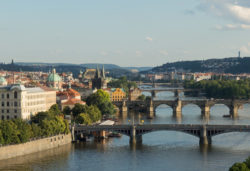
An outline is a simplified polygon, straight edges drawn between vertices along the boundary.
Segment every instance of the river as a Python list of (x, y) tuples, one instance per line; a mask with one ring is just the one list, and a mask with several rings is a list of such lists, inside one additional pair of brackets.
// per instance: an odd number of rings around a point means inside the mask
[[(229, 133), (216, 136), (212, 138), (212, 145), (208, 147), (200, 147), (198, 138), (184, 133), (172, 131), (160, 131), (143, 135), (143, 143), (135, 147), (129, 145), (129, 138), (125, 136), (110, 139), (100, 142), (93, 141), (71, 144), (51, 150), (46, 151), (2, 161), (0, 161), (0, 170), (31, 170), (40, 171), (44, 170), (48, 171), (57, 170), (80, 170), (93, 171), (97, 170), (108, 171), (126, 170), (135, 171), (139, 170), (148, 171), (168, 170), (171, 171), (175, 170), (196, 171), (226, 171), (233, 163), (245, 160), (250, 154), (250, 133)], [(223, 105), (216, 105), (212, 107), (209, 120), (201, 118), (200, 109), (194, 105), (188, 105), (183, 108), (183, 115), (181, 119), (172, 118), (172, 109), (164, 105), (159, 106), (156, 110), (156, 117), (152, 120), (147, 120), (143, 114), (136, 114), (130, 113), (126, 116), (120, 117), (120, 122), (130, 124), (129, 120), (134, 119), (136, 123), (145, 120), (144, 124), (157, 123), (187, 123), (198, 124), (202, 123), (213, 124), (250, 124), (250, 104), (245, 104), (243, 108), (239, 110), (239, 118), (235, 119), (227, 118), (223, 118), (222, 116), (229, 113), (229, 109)], [(173, 94), (166, 92), (160, 92), (156, 98), (161, 99), (172, 98)]]

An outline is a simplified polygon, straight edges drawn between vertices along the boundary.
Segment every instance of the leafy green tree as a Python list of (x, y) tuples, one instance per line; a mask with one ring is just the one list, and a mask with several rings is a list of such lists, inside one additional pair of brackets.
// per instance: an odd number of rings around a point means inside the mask
[(228, 170), (231, 171), (250, 171), (250, 170), (245, 163), (236, 163)]
[(33, 123), (31, 124), (32, 134), (33, 132), (32, 136), (33, 138), (37, 137), (41, 137), (42, 135), (42, 130), (37, 124)]
[(0, 145), (3, 145), (4, 144), (4, 140), (2, 130), (0, 128)]
[(92, 121), (89, 115), (90, 114), (85, 113), (81, 113), (81, 114), (77, 116), (76, 121), (77, 123), (82, 124), (91, 125), (92, 123)]
[(147, 100), (146, 99), (146, 96), (142, 94), (143, 95), (141, 95), (136, 99), (143, 101)]
[(49, 110), (49, 113), (55, 116), (57, 116), (61, 114), (61, 112), (57, 104), (55, 104), (51, 106)]
[(72, 113), (74, 117), (76, 117), (81, 113), (87, 112), (86, 111), (86, 106), (78, 103), (76, 104), (75, 105), (72, 110)]
[(100, 120), (102, 116), (101, 113), (101, 112), (96, 106), (90, 105), (92, 106), (87, 107), (87, 111), (86, 111), (90, 118), (92, 122), (96, 122)]
[(65, 106), (63, 109), (63, 114), (66, 115), (70, 115), (71, 114), (71, 110), (69, 106)]
[(14, 119), (13, 121), (16, 126), (17, 126), (17, 130), (19, 131), (18, 137), (19, 137), (21, 143), (25, 143), (25, 142), (29, 141), (29, 140), (32, 136), (32, 130), (31, 125), (21, 119)]
[(110, 100), (109, 95), (108, 93), (103, 90), (99, 89), (96, 93), (94, 93), (88, 97), (86, 101), (87, 105), (92, 106), (90, 105), (94, 105), (98, 107), (102, 114), (114, 114), (115, 112), (114, 107)]
[(65, 119), (64, 118), (65, 129), (63, 133), (67, 134), (70, 133), (69, 124), (67, 120)]
[(2, 135), (4, 140), (4, 144), (12, 144), (12, 143), (16, 144), (20, 143), (20, 140), (18, 136), (20, 133), (21, 132), (17, 129), (17, 125), (15, 125), (15, 123), (10, 120), (6, 120), (1, 123), (0, 128), (2, 131)]

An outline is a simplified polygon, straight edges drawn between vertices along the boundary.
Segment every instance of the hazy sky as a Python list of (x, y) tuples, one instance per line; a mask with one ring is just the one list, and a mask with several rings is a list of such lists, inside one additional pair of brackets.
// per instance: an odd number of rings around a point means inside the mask
[(21, 62), (55, 62), (78, 63), (111, 63), (123, 66), (154, 66), (173, 61), (215, 58), (221, 58), (231, 56), (236, 56), (240, 49), (242, 56), (250, 56), (250, 0), (42, 0), (38, 1), (32, 0), (0, 0), (0, 62), (10, 62), (12, 58), (16, 61)]

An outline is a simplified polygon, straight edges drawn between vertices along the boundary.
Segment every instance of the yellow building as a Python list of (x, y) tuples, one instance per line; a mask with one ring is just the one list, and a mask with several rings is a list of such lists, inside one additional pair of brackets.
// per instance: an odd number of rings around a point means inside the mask
[(112, 88), (110, 92), (110, 95), (111, 101), (123, 101), (126, 97), (126, 91), (125, 93), (124, 89), (120, 88)]

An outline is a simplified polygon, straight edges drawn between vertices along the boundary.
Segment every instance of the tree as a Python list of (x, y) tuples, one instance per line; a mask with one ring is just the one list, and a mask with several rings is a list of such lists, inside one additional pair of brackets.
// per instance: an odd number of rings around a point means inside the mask
[(14, 119), (13, 121), (14, 123), (17, 127), (18, 132), (19, 132), (18, 136), (20, 140), (21, 143), (25, 143), (25, 142), (29, 141), (29, 140), (32, 136), (32, 130), (30, 124), (27, 123), (21, 119)]
[(138, 98), (137, 99), (141, 101), (145, 101), (146, 100), (146, 96), (142, 94), (143, 95), (138, 96)]
[(63, 109), (63, 114), (66, 115), (71, 115), (71, 110), (69, 106), (65, 106)]
[(78, 103), (76, 104), (75, 105), (72, 110), (72, 113), (74, 117), (76, 117), (81, 113), (82, 113), (86, 112), (86, 108), (85, 105), (83, 105)]
[(236, 163), (228, 170), (231, 171), (250, 171), (250, 170), (245, 163)]
[(37, 137), (41, 137), (42, 135), (42, 130), (37, 124), (33, 123), (31, 124), (32, 134), (33, 132), (32, 136), (33, 138)]
[(115, 112), (114, 107), (110, 100), (109, 95), (108, 93), (103, 90), (99, 89), (96, 93), (94, 93), (88, 97), (86, 101), (87, 105), (92, 106), (90, 105), (94, 105), (98, 107), (102, 114), (114, 114)]
[(92, 122), (96, 122), (100, 120), (102, 116), (101, 113), (101, 112), (96, 106), (90, 105), (92, 106), (87, 107), (87, 111), (86, 111), (90, 118)]
[(4, 140), (2, 130), (0, 128), (0, 145), (4, 144)]
[(6, 120), (1, 123), (0, 128), (2, 131), (2, 136), (4, 140), (4, 144), (9, 144), (13, 143), (16, 144), (20, 143), (20, 140), (18, 136), (20, 133), (15, 124), (15, 123), (10, 120)]
[(40, 123), (42, 120), (47, 119), (49, 120), (54, 118), (54, 115), (50, 114), (52, 113), (46, 112), (38, 112), (36, 115), (31, 117), (31, 121), (34, 123)]
[(49, 110), (49, 113), (55, 116), (57, 116), (61, 114), (61, 112), (57, 104), (55, 104), (51, 106)]
[(92, 123), (92, 121), (90, 117), (87, 113), (81, 113), (81, 114), (77, 116), (76, 121), (77, 123), (82, 124), (91, 125)]

